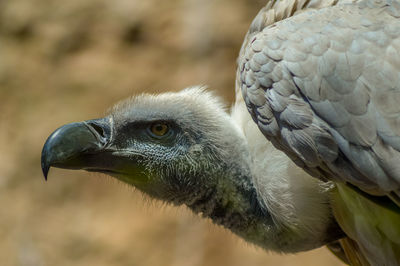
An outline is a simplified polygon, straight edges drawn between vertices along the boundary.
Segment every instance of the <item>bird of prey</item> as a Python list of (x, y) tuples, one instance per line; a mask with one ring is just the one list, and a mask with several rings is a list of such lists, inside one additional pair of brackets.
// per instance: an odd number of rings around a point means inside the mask
[(131, 185), (155, 198), (177, 205), (185, 205), (195, 212), (230, 230), (247, 241), (267, 249), (287, 253), (308, 250), (328, 244), (332, 247), (340, 239), (341, 248), (335, 250), (344, 260), (353, 265), (400, 265), (400, 106), (397, 102), (400, 98), (400, 3), (388, 0), (282, 0), (268, 2), (254, 20), (246, 37), (239, 56), (236, 85), (236, 101), (228, 114), (218, 98), (203, 88), (195, 87), (176, 93), (137, 96), (116, 105), (106, 117), (62, 126), (49, 136), (42, 150), (42, 168), (46, 178), (51, 166), (105, 173)]

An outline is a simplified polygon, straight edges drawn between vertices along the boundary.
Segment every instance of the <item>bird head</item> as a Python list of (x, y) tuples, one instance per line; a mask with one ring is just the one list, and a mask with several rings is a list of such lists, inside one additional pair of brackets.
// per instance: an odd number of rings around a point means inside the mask
[(157, 95), (142, 95), (131, 98), (116, 105), (106, 117), (102, 118), (64, 125), (51, 134), (44, 145), (42, 153), (42, 169), (46, 178), (51, 166), (60, 168), (77, 169), (105, 173), (134, 186), (152, 196), (167, 201), (178, 204), (185, 203), (204, 190), (204, 184), (215, 185), (217, 173), (226, 171), (228, 158), (233, 156), (237, 159), (243, 156), (238, 139), (240, 134), (231, 121), (229, 116), (224, 110), (219, 100), (208, 92), (201, 88), (190, 88), (177, 93), (168, 93)]

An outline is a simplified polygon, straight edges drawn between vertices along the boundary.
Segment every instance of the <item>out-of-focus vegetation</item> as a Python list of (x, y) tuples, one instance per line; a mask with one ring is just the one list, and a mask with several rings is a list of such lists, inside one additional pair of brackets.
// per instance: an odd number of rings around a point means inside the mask
[(108, 177), (81, 172), (51, 169), (48, 183), (44, 182), (40, 167), (40, 152), (45, 139), (57, 127), (65, 123), (99, 117), (115, 102), (136, 93), (176, 90), (195, 84), (207, 84), (229, 103), (233, 99), (235, 67), (235, 60), (249, 23), (263, 4), (263, 0), (175, 0), (169, 1), (147, 0), (71, 0), (67, 1), (45, 0), (0, 0), (0, 245), (0, 265), (83, 265), (199, 266), (204, 265), (342, 265), (328, 251), (322, 249), (297, 255), (283, 256), (267, 253), (245, 243), (229, 233), (191, 214), (184, 208), (177, 209), (144, 199), (138, 192)]

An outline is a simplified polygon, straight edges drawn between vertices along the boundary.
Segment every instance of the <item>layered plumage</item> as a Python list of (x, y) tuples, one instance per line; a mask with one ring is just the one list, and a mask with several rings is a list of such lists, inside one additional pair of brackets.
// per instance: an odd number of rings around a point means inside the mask
[(363, 0), (359, 1), (308, 2), (294, 1), (272, 1), (255, 19), (243, 45), (239, 61), (237, 84), (242, 92), (249, 111), (260, 130), (278, 149), (282, 150), (298, 165), (314, 176), (324, 180), (331, 180), (338, 184), (338, 193), (335, 197), (336, 216), (345, 232), (360, 244), (360, 248), (370, 263), (376, 265), (398, 265), (400, 261), (400, 199), (400, 108), (398, 103), (400, 96), (400, 3), (396, 1)]

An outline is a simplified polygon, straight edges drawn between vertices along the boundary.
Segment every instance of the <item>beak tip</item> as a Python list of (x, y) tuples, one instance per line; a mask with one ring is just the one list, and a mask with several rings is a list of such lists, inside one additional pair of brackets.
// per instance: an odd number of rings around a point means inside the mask
[(50, 166), (49, 164), (45, 162), (44, 158), (42, 156), (42, 159), (41, 166), (44, 177), (47, 182), (48, 171), (49, 173)]
[(46, 181), (47, 181), (48, 173), (50, 169), (51, 165), (52, 158), (51, 153), (49, 153), (48, 143), (49, 141), (47, 140), (42, 150), (41, 157), (41, 167), (43, 175)]
[(49, 167), (45, 167), (47, 168), (42, 168), (43, 173), (45, 180), (46, 182), (47, 180), (48, 173), (49, 171)]

